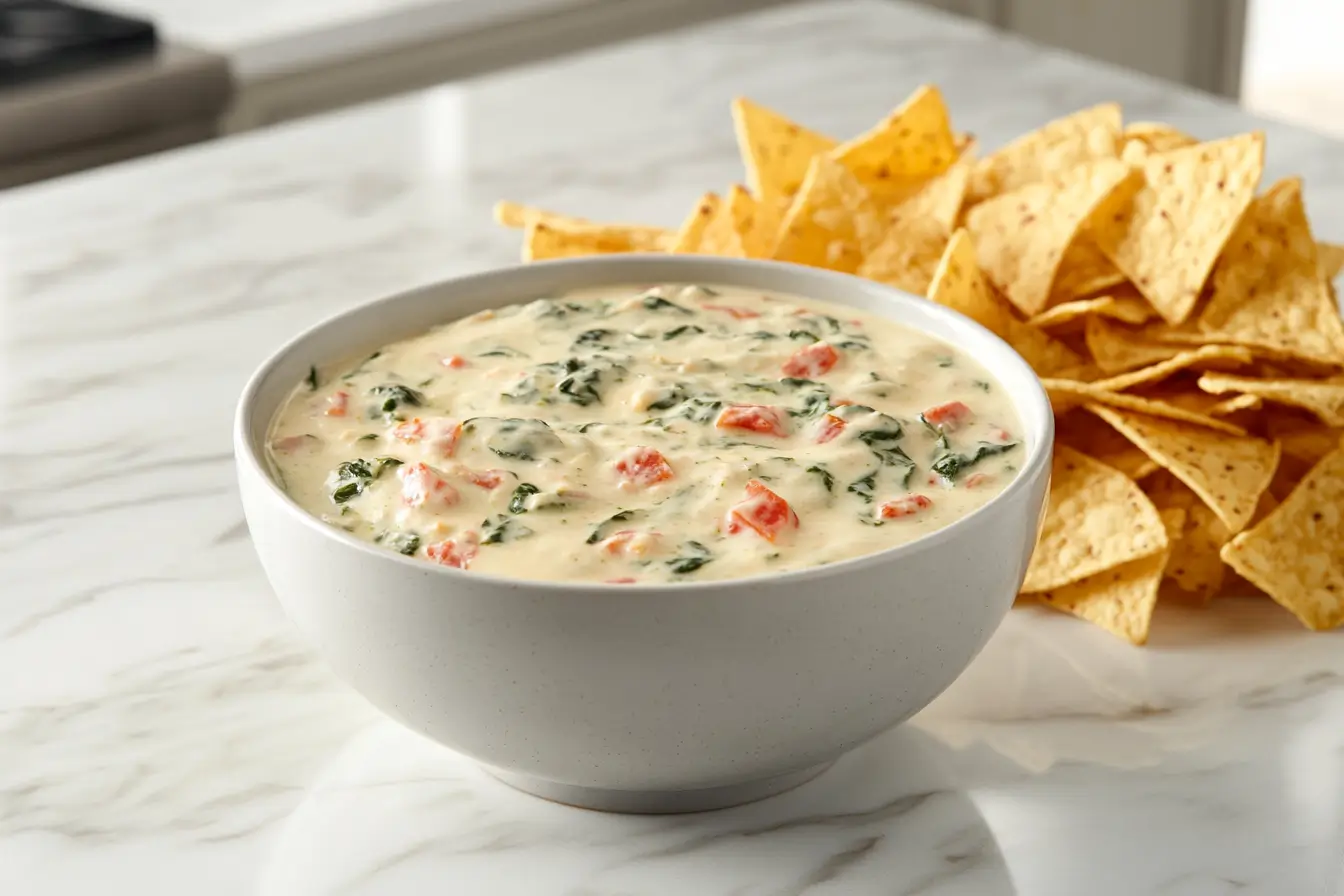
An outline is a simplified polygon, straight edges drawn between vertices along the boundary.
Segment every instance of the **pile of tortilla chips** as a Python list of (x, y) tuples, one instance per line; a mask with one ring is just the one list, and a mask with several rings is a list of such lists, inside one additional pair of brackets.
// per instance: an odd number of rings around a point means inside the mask
[(1262, 185), (1265, 138), (1256, 132), (1203, 142), (1163, 124), (1123, 122), (1119, 106), (1106, 103), (1059, 119), (979, 159), (973, 141), (954, 130), (939, 90), (924, 86), (872, 129), (842, 143), (744, 99), (732, 108), (747, 184), (698, 197), (680, 229), (602, 224), (505, 203), (496, 208), (500, 223), (525, 229), (525, 260), (614, 252), (657, 251), (775, 259), (849, 272), (921, 294), (974, 318), (1013, 345), (1041, 376), (1056, 408), (1058, 432), (1048, 516), (1021, 598), (1084, 618), (1136, 644), (1145, 643), (1158, 600), (1203, 604), (1223, 594), (1266, 594), (1314, 630), (1344, 624), (1344, 329), (1330, 282), (1344, 264), (1344, 248), (1318, 242), (1310, 229), (1298, 178)]

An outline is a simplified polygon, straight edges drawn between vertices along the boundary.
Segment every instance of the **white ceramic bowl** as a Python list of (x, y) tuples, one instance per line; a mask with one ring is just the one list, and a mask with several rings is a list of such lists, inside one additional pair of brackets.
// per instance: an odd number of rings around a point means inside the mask
[[(559, 801), (615, 811), (656, 812), (698, 810), (749, 801), (798, 785), (850, 749), (915, 714), (950, 684), (984, 645), (1012, 604), (1036, 539), (1048, 485), (1053, 423), (1047, 396), (1029, 367), (1006, 344), (978, 325), (942, 307), (859, 278), (793, 265), (700, 257), (627, 255), (570, 260), (510, 268), (453, 280), (365, 305), (323, 322), (281, 348), (249, 381), (236, 414), (235, 445), (242, 497), (251, 534), (271, 584), (290, 617), (339, 674), (389, 716), (473, 759), (513, 786)], [(973, 355), (1011, 394), (1025, 433), (1025, 462), (1008, 488), (970, 516), (912, 543), (832, 565), (778, 575), (697, 584), (618, 587), (515, 580), (440, 567), (369, 545), (322, 523), (293, 503), (271, 478), (261, 457), (269, 420), (311, 364), (341, 359), (477, 311), (578, 288), (665, 282), (721, 284), (787, 293), (861, 308), (941, 337)]]

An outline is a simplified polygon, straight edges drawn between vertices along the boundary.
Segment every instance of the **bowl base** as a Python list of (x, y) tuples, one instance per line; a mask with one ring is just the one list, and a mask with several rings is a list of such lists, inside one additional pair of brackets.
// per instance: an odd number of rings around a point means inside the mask
[(679, 791), (651, 791), (613, 790), (565, 784), (482, 766), (487, 773), (513, 788), (550, 801), (580, 808), (606, 812), (630, 814), (680, 814), (722, 809), (753, 802), (777, 795), (807, 783), (830, 767), (834, 759), (803, 770), (767, 778), (719, 787)]

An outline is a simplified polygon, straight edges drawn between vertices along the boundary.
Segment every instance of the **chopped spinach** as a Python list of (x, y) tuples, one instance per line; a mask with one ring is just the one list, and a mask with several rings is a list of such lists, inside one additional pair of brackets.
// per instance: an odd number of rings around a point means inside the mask
[(307, 384), (309, 391), (316, 391), (319, 387), (318, 373), (316, 367), (310, 365), (309, 371), (305, 379), (305, 383)]
[(362, 442), (369, 441), (376, 441), (381, 437), (375, 433), (367, 433), (360, 436), (356, 441)]
[(830, 392), (823, 390), (811, 392), (804, 396), (801, 408), (789, 410), (790, 416), (805, 418), (817, 416), (827, 411), (830, 407)]
[(767, 331), (761, 330), (746, 334), (746, 337), (761, 340), (770, 340), (780, 338), (779, 334)]
[(691, 334), (702, 334), (706, 331), (701, 327), (693, 324), (685, 324), (667, 331), (662, 335), (663, 340), (672, 340), (684, 335)]
[(406, 556), (413, 556), (421, 545), (421, 539), (417, 534), (405, 532), (384, 532), (375, 537), (375, 542), (381, 543)]
[(575, 338), (574, 343), (577, 345), (605, 345), (607, 340), (615, 334), (613, 330), (602, 328), (596, 328), (582, 332)]
[(709, 298), (714, 298), (720, 296), (721, 292), (712, 288), (698, 284), (687, 288), (696, 291)]
[(942, 429), (942, 428), (931, 423), (927, 420), (922, 412), (919, 416), (920, 422), (926, 427), (935, 438), (935, 447), (945, 452), (950, 451), (950, 444), (947, 436)]
[(672, 573), (679, 575), (695, 572), (713, 559), (712, 552), (700, 542), (691, 540), (684, 543), (681, 555), (666, 562)]
[(823, 464), (817, 464), (807, 468), (806, 472), (817, 475), (828, 492), (833, 492), (835, 480), (833, 475)]
[(635, 516), (635, 511), (627, 510), (621, 510), (599, 523), (592, 531), (586, 540), (585, 544), (594, 544), (600, 541), (609, 534), (613, 524), (628, 521)]
[(646, 310), (655, 311), (668, 311), (685, 315), (694, 315), (692, 311), (682, 306), (678, 305), (655, 293), (649, 293), (642, 298), (642, 305)]
[(685, 400), (677, 410), (669, 416), (674, 419), (683, 418), (698, 423), (709, 423), (716, 417), (723, 407), (723, 403), (717, 400), (698, 398), (693, 397)]
[(679, 404), (687, 399), (687, 392), (683, 384), (676, 384), (660, 391), (659, 397), (648, 405), (648, 410), (667, 410)]
[(416, 390), (400, 384), (385, 384), (373, 387), (369, 390), (371, 394), (385, 397), (380, 409), (385, 414), (391, 414), (402, 406), (421, 407), (424, 403), (424, 395)]
[(501, 514), (495, 514), (483, 521), (481, 525), (483, 535), (482, 544), (499, 544), (515, 541), (533, 534), (533, 530), (520, 523), (512, 517)]
[(820, 337), (816, 334), (806, 330), (796, 329), (790, 331), (788, 335), (790, 340), (799, 341), (805, 341), (811, 343), (820, 341)]
[(507, 346), (499, 346), (480, 353), (479, 352), (478, 357), (496, 357), (525, 358), (529, 356), (519, 351)]
[(954, 366), (955, 361), (953, 357), (944, 355), (936, 356), (936, 362), (939, 368), (949, 368)]
[(534, 317), (563, 319), (572, 314), (584, 313), (590, 311), (602, 310), (601, 306), (594, 303), (588, 305), (571, 301), (561, 302), (548, 299), (537, 299), (525, 307)]
[(582, 406), (602, 403), (602, 397), (598, 390), (601, 380), (602, 372), (595, 368), (589, 368), (579, 373), (572, 374), (561, 380), (556, 386), (557, 390), (575, 404)]
[(872, 503), (875, 496), (877, 470), (873, 470), (864, 476), (847, 485), (847, 491), (857, 495), (867, 503)]
[(833, 343), (836, 348), (854, 350), (859, 350), (866, 351), (871, 349), (871, 345), (866, 339), (860, 338), (850, 338), (845, 340)]
[(404, 462), (396, 458), (383, 456), (370, 459), (358, 458), (339, 464), (327, 482), (331, 488), (331, 500), (337, 504), (343, 504), (359, 495), (387, 469), (399, 466)]
[(977, 379), (972, 381), (972, 386), (986, 393), (991, 392), (991, 385), (989, 382)]
[(541, 493), (539, 487), (531, 483), (523, 482), (515, 488), (508, 506), (509, 511), (514, 514), (519, 514), (527, 512), (527, 499), (531, 496)]
[(557, 452), (563, 448), (563, 441), (540, 419), (479, 417), (470, 419), (463, 424), (465, 433), (482, 432), (488, 449), (498, 456), (509, 459), (532, 461)]
[(968, 456), (963, 454), (949, 453), (942, 456), (933, 462), (932, 469), (941, 476), (950, 479), (955, 479), (958, 475), (986, 458), (1004, 453), (1016, 447), (1018, 442), (1000, 443), (980, 442), (972, 455)]

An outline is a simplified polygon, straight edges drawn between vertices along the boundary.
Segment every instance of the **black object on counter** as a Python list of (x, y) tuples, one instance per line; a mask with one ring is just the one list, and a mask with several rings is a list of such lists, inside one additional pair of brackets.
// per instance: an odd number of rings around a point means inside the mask
[(153, 23), (56, 0), (0, 0), (0, 90), (153, 53), (157, 46), (157, 36)]

